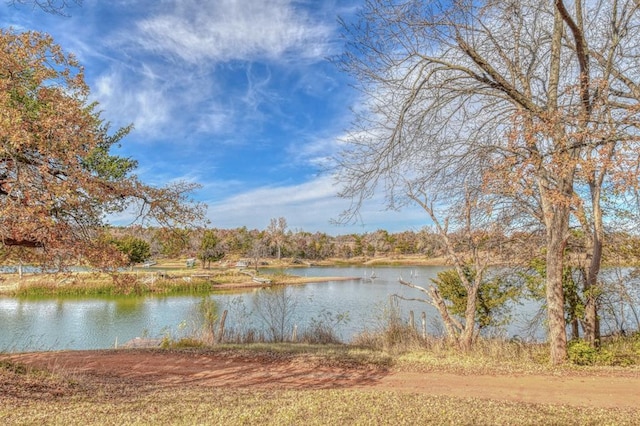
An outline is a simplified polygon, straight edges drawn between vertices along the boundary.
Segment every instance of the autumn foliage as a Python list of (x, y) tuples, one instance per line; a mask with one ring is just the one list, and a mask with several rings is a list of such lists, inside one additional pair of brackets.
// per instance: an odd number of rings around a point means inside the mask
[(105, 216), (135, 206), (140, 220), (152, 220), (161, 225), (198, 221), (202, 216), (202, 206), (190, 203), (187, 195), (197, 185), (182, 183), (163, 188), (155, 188), (144, 184), (132, 173), (136, 166), (135, 160), (114, 155), (109, 150), (131, 131), (131, 126), (111, 132), (108, 124), (101, 119), (97, 104), (89, 102), (89, 89), (84, 80), (83, 69), (72, 55), (65, 54), (50, 36), (34, 32), (19, 33), (9, 30), (0, 30), (0, 235), (5, 255), (30, 249), (29, 255), (40, 260), (62, 262), (66, 259), (100, 259), (101, 255), (108, 252), (96, 237)]

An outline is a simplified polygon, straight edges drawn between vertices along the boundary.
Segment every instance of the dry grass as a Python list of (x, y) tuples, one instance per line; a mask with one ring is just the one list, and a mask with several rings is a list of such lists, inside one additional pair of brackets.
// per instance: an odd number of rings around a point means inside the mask
[[(30, 400), (13, 407), (5, 405), (0, 409), (0, 415), (6, 424), (99, 425), (121, 424), (134, 425), (166, 424), (179, 425), (209, 424), (216, 425), (346, 425), (413, 425), (418, 424), (451, 425), (522, 425), (560, 424), (565, 425), (632, 425), (638, 422), (637, 412), (555, 406), (547, 406), (434, 396), (426, 396), (389, 392), (370, 392), (345, 390), (297, 391), (262, 391), (186, 388), (188, 389), (156, 390), (126, 397), (97, 398), (86, 395), (60, 399), (53, 404), (38, 400)], [(103, 389), (104, 394), (110, 393), (109, 389)]]
[(5, 274), (0, 289), (0, 294), (22, 297), (38, 296), (86, 296), (142, 294), (165, 294), (210, 292), (220, 285), (242, 282), (250, 282), (251, 278), (234, 270), (190, 270), (185, 268), (168, 272), (164, 271), (142, 270), (112, 274), (97, 272), (80, 272), (53, 274), (42, 274), (26, 275), (21, 278), (14, 274)]
[(399, 369), (418, 371), (443, 371), (462, 374), (530, 374), (542, 373), (565, 374), (578, 374), (582, 371), (594, 372), (599, 369), (607, 374), (627, 373), (634, 372), (640, 376), (640, 332), (631, 336), (603, 342), (601, 350), (589, 349), (596, 353), (591, 363), (576, 363), (571, 357), (569, 363), (561, 367), (550, 367), (549, 348), (546, 343), (526, 343), (516, 340), (486, 339), (478, 339), (468, 352), (463, 352), (442, 339), (430, 337), (423, 339), (413, 330), (406, 326), (401, 327), (389, 327), (379, 332), (362, 334), (356, 337), (354, 344), (366, 349), (388, 353), (394, 358), (394, 366)]
[[(234, 268), (214, 268), (208, 269), (186, 268), (183, 261), (166, 261), (150, 268), (141, 268), (130, 271), (114, 273), (90, 272), (71, 272), (51, 274), (26, 274), (21, 278), (16, 274), (3, 274), (0, 278), (0, 294), (19, 297), (66, 296), (93, 296), (161, 294), (204, 293), (236, 287), (253, 287), (261, 285), (253, 282), (251, 276)], [(322, 277), (318, 278), (293, 276), (281, 273), (269, 275), (274, 285), (291, 285), (322, 281), (348, 279), (343, 277)]]
[[(153, 425), (159, 424), (184, 425), (202, 424), (223, 425), (368, 425), (372, 424), (387, 425), (530, 425), (551, 424), (574, 425), (631, 425), (640, 423), (640, 411), (635, 410), (584, 408), (555, 405), (533, 404), (418, 394), (403, 392), (344, 389), (318, 390), (258, 390), (195, 386), (164, 387), (153, 385), (140, 386), (127, 383), (95, 383), (86, 377), (79, 384), (71, 371), (67, 377), (62, 370), (52, 374), (39, 371), (27, 371), (17, 365), (2, 365), (0, 369), (0, 381), (3, 385), (0, 395), (0, 417), (5, 425), (31, 424), (46, 425)], [(325, 356), (334, 362), (372, 362), (373, 353), (330, 346), (324, 354), (320, 349), (302, 347), (295, 351), (310, 350), (313, 357)], [(283, 356), (295, 356), (286, 351), (294, 350), (290, 344), (279, 348)], [(275, 346), (263, 347), (249, 350), (274, 350)]]
[[(367, 425), (371, 424), (388, 425), (539, 425), (543, 424), (574, 425), (640, 425), (640, 410), (592, 408), (543, 404), (536, 404), (430, 395), (398, 391), (365, 389), (273, 390), (198, 386), (187, 383), (173, 387), (129, 382), (102, 381), (91, 376), (80, 376), (59, 366), (52, 372), (27, 369), (20, 365), (0, 362), (0, 417), (5, 425), (29, 424), (48, 425), (151, 425), (160, 424), (183, 425), (202, 424), (247, 425)], [(221, 345), (206, 349), (207, 353), (241, 357), (280, 360), (294, 360), (305, 365), (323, 365), (373, 368), (397, 371), (442, 371), (463, 374), (563, 374), (640, 375), (639, 367), (618, 368), (578, 367), (552, 368), (544, 361), (545, 347), (490, 341), (480, 342), (471, 353), (462, 355), (441, 342), (432, 341), (425, 347), (390, 352), (343, 345), (265, 344), (243, 345)]]

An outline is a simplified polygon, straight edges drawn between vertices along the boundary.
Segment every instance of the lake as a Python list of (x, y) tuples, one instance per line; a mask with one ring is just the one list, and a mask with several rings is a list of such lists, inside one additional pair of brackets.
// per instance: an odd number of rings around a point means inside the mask
[[(158, 338), (168, 334), (175, 337), (188, 334), (198, 323), (198, 308), (204, 296), (138, 297), (124, 296), (103, 298), (0, 298), (0, 323), (3, 331), (0, 335), (0, 351), (9, 352), (13, 351), (103, 349), (116, 347), (136, 337)], [(407, 298), (422, 298), (422, 293), (398, 284), (399, 276), (418, 285), (427, 285), (443, 267), (314, 267), (286, 270), (291, 274), (314, 277), (352, 277), (356, 279), (341, 281), (333, 281), (286, 287), (286, 294), (292, 306), (292, 322), (301, 330), (312, 321), (348, 313), (348, 322), (338, 325), (337, 332), (346, 343), (355, 335), (365, 330), (372, 330), (379, 326), (384, 312), (392, 304), (390, 295), (397, 294)], [(210, 295), (205, 297), (215, 300), (220, 312), (226, 308), (229, 312), (226, 323), (228, 329), (265, 328), (256, 314), (256, 294), (269, 290), (256, 289), (249, 291)], [(514, 307), (512, 322), (503, 330), (506, 336), (530, 336), (538, 338), (544, 335), (538, 330), (526, 332), (523, 325), (535, 314), (537, 307), (531, 304)], [(421, 312), (426, 312), (428, 332), (439, 335), (442, 331), (436, 310), (429, 305), (415, 301), (410, 302), (399, 300), (397, 305), (404, 319), (412, 309), (418, 324)]]

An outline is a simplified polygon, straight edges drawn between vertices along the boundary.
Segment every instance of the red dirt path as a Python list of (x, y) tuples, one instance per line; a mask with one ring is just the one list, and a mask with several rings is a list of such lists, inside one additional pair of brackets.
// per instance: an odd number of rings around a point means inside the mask
[(242, 355), (231, 353), (210, 353), (155, 351), (117, 350), (113, 351), (88, 351), (48, 352), (10, 355), (6, 357), (13, 361), (50, 370), (71, 373), (78, 377), (86, 376), (95, 381), (109, 383), (123, 382), (142, 385), (179, 386), (201, 386), (273, 389), (314, 389), (349, 388), (369, 390), (402, 391), (428, 394), (534, 403), (597, 407), (640, 408), (640, 378), (636, 372), (620, 376), (570, 375), (462, 375), (439, 372), (411, 372), (387, 370), (380, 368), (329, 364), (320, 360), (294, 356)]

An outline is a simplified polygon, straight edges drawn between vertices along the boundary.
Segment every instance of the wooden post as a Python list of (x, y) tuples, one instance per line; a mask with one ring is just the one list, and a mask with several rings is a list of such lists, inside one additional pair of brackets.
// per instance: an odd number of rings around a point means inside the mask
[(293, 328), (292, 339), (293, 342), (296, 342), (297, 340), (297, 324), (295, 324)]
[(399, 302), (397, 296), (392, 294), (392, 295), (389, 296), (390, 307), (393, 309), (393, 308), (397, 308), (399, 306)]
[(427, 337), (426, 317), (426, 312), (423, 311), (421, 314), (422, 331), (422, 335), (423, 339), (426, 339)]
[(224, 341), (224, 331), (226, 318), (228, 311), (224, 310), (220, 320), (217, 338), (216, 341), (218, 343), (223, 343)]
[(411, 329), (415, 329), (415, 323), (414, 316), (414, 312), (411, 310), (409, 313), (409, 325)]

